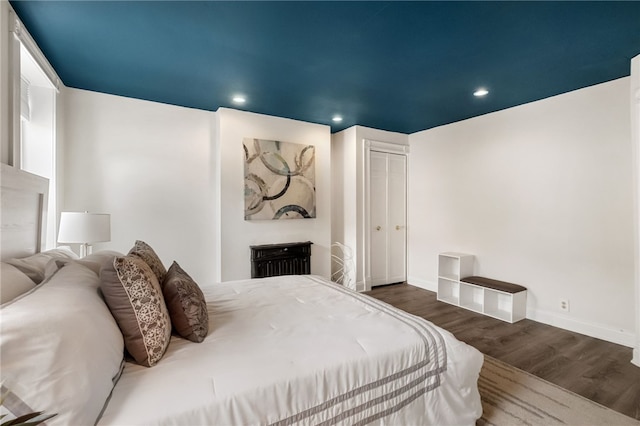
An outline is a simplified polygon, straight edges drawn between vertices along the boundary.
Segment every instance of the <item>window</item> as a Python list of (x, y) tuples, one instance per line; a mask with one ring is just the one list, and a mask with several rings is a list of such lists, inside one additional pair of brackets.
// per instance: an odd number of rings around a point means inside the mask
[(19, 154), (19, 164), (15, 164), (25, 171), (45, 177), (49, 179), (49, 190), (46, 244), (46, 249), (55, 247), (56, 243), (57, 201), (56, 186), (56, 107), (57, 85), (51, 81), (59, 82), (55, 73), (31, 38), (16, 19), (16, 37), (19, 41), (20, 59), (19, 64), (14, 65), (14, 72), (20, 74), (20, 100), (19, 105), (14, 104), (20, 111)]

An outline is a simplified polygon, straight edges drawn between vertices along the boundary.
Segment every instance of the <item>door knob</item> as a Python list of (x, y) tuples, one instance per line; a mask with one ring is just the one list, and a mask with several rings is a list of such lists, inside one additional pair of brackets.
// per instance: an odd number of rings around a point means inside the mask
[(398, 230), (400, 230), (402, 227), (403, 226), (397, 225), (396, 225), (395, 229)]
[(376, 229), (378, 231), (382, 230), (381, 229), (381, 226), (377, 226)]

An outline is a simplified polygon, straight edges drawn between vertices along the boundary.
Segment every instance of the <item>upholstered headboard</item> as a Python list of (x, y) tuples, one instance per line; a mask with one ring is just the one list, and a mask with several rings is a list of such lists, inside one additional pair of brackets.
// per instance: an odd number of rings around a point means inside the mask
[(48, 179), (35, 175), (5, 164), (0, 164), (0, 256), (1, 260), (24, 257), (41, 251), (45, 244), (45, 232), (49, 183)]

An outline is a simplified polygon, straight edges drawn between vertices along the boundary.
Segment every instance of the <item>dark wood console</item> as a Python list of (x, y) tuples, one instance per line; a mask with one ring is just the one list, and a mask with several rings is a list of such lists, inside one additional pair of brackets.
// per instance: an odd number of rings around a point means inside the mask
[(258, 245), (250, 246), (251, 252), (251, 278), (257, 278), (284, 275), (293, 275), (310, 274), (310, 266), (311, 246), (312, 242), (309, 241), (305, 242), (299, 242), (278, 244)]

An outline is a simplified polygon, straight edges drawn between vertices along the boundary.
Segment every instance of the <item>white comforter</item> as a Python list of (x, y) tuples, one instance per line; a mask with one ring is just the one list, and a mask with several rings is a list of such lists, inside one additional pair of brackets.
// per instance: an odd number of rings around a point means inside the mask
[(209, 306), (210, 330), (205, 342), (198, 344), (174, 336), (165, 356), (156, 366), (148, 369), (128, 362), (98, 425), (190, 425), (317, 424), (472, 425), (482, 412), (476, 381), (484, 358), (477, 350), (457, 340), (449, 333), (420, 318), (410, 315), (381, 302), (312, 276), (285, 276), (256, 280), (236, 281), (202, 287)]

